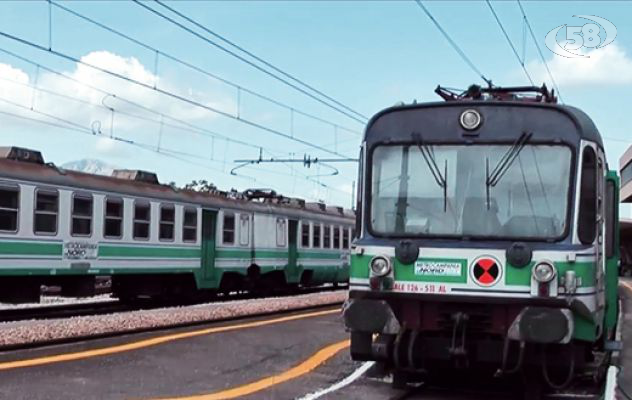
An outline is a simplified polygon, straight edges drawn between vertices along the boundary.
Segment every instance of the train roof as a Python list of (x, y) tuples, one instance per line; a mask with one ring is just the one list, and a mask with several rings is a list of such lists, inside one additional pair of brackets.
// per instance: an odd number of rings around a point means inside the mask
[(250, 192), (250, 199), (239, 192), (201, 192), (185, 189), (178, 189), (159, 183), (156, 175), (150, 172), (134, 170), (116, 170), (111, 177), (63, 169), (50, 163), (45, 164), (40, 152), (16, 147), (0, 147), (0, 179), (5, 178), (22, 181), (35, 182), (56, 187), (67, 187), (80, 190), (105, 192), (140, 197), (195, 204), (211, 208), (243, 209), (269, 213), (276, 213), (305, 217), (308, 213), (314, 218), (318, 216), (349, 220), (355, 217), (355, 213), (351, 210), (319, 203), (310, 203), (303, 200), (274, 195), (269, 192), (267, 197), (263, 194)]
[[(459, 101), (434, 102), (400, 105), (387, 108), (374, 115), (366, 126), (364, 140), (368, 142), (393, 140), (392, 132), (407, 132), (417, 131), (423, 133), (425, 140), (457, 139), (462, 142), (464, 130), (458, 123), (460, 113), (467, 109), (475, 109), (481, 112), (485, 126), (485, 121), (494, 122), (492, 136), (502, 140), (516, 138), (500, 131), (510, 124), (517, 124), (534, 133), (533, 140), (560, 139), (576, 143), (580, 139), (596, 142), (603, 149), (602, 138), (597, 128), (589, 116), (578, 108), (572, 106), (548, 103), (520, 101), (478, 100), (461, 100)], [(574, 126), (573, 133), (567, 130)], [(427, 128), (435, 128), (434, 132)]]

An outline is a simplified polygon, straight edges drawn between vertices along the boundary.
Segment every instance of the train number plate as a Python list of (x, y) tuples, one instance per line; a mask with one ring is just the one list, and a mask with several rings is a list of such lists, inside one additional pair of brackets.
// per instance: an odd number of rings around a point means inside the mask
[(438, 294), (447, 294), (449, 289), (445, 286), (447, 285), (428, 283), (399, 282), (398, 282), (394, 282), (393, 290), (402, 292), (413, 293)]
[(459, 262), (428, 261), (417, 261), (415, 264), (414, 271), (415, 275), (432, 276), (461, 276), (462, 272), (462, 264)]
[(63, 258), (69, 260), (77, 260), (96, 259), (98, 252), (98, 244), (94, 243), (75, 241), (65, 241), (63, 247)]

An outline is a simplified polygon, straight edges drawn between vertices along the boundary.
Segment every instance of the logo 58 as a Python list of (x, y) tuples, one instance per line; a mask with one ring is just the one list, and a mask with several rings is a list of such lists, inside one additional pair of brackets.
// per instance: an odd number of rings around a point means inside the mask
[(617, 34), (617, 28), (608, 20), (604, 18), (592, 15), (575, 15), (574, 17), (586, 19), (592, 21), (581, 26), (569, 26), (566, 24), (558, 26), (549, 32), (546, 36), (545, 43), (548, 48), (554, 53), (561, 56), (570, 58), (579, 57), (590, 57), (579, 52), (581, 48), (592, 49), (598, 49), (606, 46), (613, 42)]

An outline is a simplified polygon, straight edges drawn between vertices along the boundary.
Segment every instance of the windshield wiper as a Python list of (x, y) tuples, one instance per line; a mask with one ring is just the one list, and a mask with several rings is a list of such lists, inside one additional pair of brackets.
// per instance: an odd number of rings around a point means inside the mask
[(532, 133), (523, 132), (519, 138), (515, 141), (510, 149), (504, 154), (491, 172), (489, 170), (489, 160), (486, 156), (486, 200), (488, 211), (490, 207), (490, 187), (495, 187), (509, 169), (524, 147), (531, 137)]
[(512, 146), (501, 158), (496, 166), (491, 172), (487, 171), (486, 184), (488, 186), (496, 186), (502, 177), (509, 169), (532, 135), (532, 133), (523, 132), (520, 137), (516, 140)]
[(434, 153), (428, 145), (423, 140), (420, 134), (415, 133), (411, 136), (415, 139), (415, 143), (420, 151), (438, 186), (443, 189), (443, 194), (444, 212), (447, 212), (447, 160), (444, 160), (444, 173), (442, 174), (438, 165), (434, 157)]

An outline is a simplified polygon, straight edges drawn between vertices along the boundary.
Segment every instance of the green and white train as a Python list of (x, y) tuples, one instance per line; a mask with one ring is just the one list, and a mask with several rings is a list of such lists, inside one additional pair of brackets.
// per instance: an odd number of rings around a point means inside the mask
[(61, 286), (63, 295), (85, 295), (93, 292), (95, 276), (111, 276), (114, 295), (128, 300), (142, 296), (191, 296), (241, 290), (264, 290), (347, 283), (349, 271), (349, 251), (354, 215), (352, 211), (280, 196), (271, 191), (251, 190), (244, 193), (232, 192), (201, 193), (189, 190), (179, 190), (159, 183), (155, 174), (141, 171), (117, 170), (110, 176), (102, 176), (61, 169), (45, 163), (40, 152), (14, 147), (0, 148), (0, 301), (38, 301), (42, 284)]
[(474, 86), (462, 95), (438, 88), (445, 102), (394, 106), (375, 115), (367, 127), (362, 147), (357, 210), (358, 237), (352, 249), (349, 300), (345, 308), (345, 323), (351, 334), (351, 354), (355, 360), (377, 360), (394, 372), (394, 384), (399, 385), (414, 376), (456, 378), (459, 370), (471, 375), (487, 372), (490, 377), (523, 373), (528, 381), (525, 391), (527, 398), (539, 398), (540, 392), (569, 386), (581, 376), (607, 366), (615, 334), (618, 311), (618, 176), (608, 168), (601, 136), (590, 118), (578, 108), (555, 104), (555, 98), (543, 87), (497, 88), (483, 89)]

